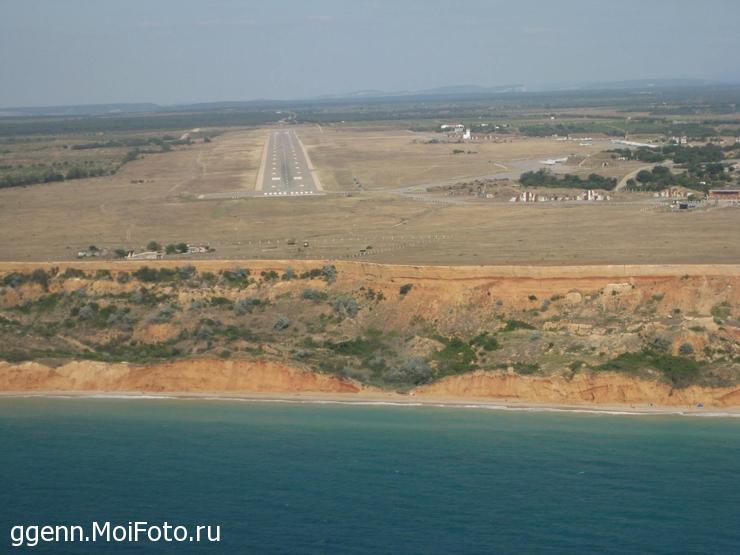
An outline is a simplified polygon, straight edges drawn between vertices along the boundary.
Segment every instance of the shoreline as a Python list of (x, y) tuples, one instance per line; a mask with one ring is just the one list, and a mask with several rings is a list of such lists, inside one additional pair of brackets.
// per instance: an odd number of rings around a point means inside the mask
[(727, 418), (740, 418), (740, 408), (684, 407), (656, 405), (641, 406), (612, 404), (608, 405), (584, 404), (565, 404), (522, 402), (484, 398), (442, 397), (423, 397), (389, 393), (385, 395), (331, 394), (310, 393), (302, 394), (206, 392), (175, 392), (159, 393), (135, 391), (1, 391), (0, 400), (16, 398), (121, 400), (157, 400), (235, 402), (359, 406), (415, 408), (434, 408), (507, 411), (514, 412), (543, 412), (571, 414), (587, 414), (617, 416), (669, 416)]

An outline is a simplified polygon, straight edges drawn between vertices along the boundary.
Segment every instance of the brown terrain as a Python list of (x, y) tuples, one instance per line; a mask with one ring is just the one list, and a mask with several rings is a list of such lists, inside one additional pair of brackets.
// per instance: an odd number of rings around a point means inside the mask
[[(519, 189), (504, 188), (493, 200), (470, 198), (423, 198), (401, 195), (396, 188), (473, 180), (480, 176), (518, 176), (522, 168), (537, 169), (540, 160), (578, 154), (586, 163), (557, 170), (586, 174), (595, 171), (620, 178), (643, 164), (632, 161), (615, 161), (599, 150), (614, 147), (609, 142), (582, 147), (575, 141), (518, 137), (467, 145), (428, 143), (441, 134), (413, 132), (395, 127), (337, 127), (295, 126), (328, 193), (324, 196), (296, 199), (198, 197), (215, 193), (233, 192), (248, 194), (254, 189), (268, 128), (221, 131), (205, 144), (201, 138), (166, 152), (150, 152), (122, 166), (114, 175), (0, 189), (0, 261), (68, 261), (92, 244), (111, 253), (116, 249), (144, 251), (147, 242), (209, 244), (219, 259), (362, 259), (388, 264), (513, 265), (736, 263), (740, 258), (740, 242), (731, 240), (738, 232), (737, 207), (716, 207), (679, 213), (651, 202), (652, 197), (636, 193), (609, 203), (569, 204), (558, 203), (510, 204), (508, 198)], [(105, 149), (73, 151), (60, 144), (91, 139), (67, 137), (55, 140), (47, 149), (8, 160), (27, 165), (49, 157), (107, 156)], [(462, 146), (465, 154), (451, 153)]]
[[(132, 393), (322, 395), (356, 398), (443, 401), (483, 400), (492, 402), (594, 405), (740, 408), (740, 331), (737, 308), (740, 304), (740, 267), (733, 265), (595, 266), (536, 267), (530, 266), (399, 266), (341, 261), (198, 261), (190, 270), (146, 278), (137, 262), (113, 262), (36, 264), (0, 263), (0, 341), (0, 390), (7, 392), (127, 392)], [(178, 262), (157, 262), (153, 269), (175, 270)], [(44, 270), (46, 284), (29, 277), (34, 270)], [(234, 283), (233, 275), (246, 270), (250, 277)]]

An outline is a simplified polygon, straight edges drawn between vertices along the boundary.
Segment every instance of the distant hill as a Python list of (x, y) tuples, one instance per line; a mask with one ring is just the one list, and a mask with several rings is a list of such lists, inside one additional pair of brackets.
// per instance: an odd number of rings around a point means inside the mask
[(151, 103), (121, 103), (34, 107), (0, 108), (0, 117), (48, 116), (69, 117), (102, 116), (121, 114), (165, 113), (242, 110), (248, 109), (261, 111), (287, 109), (301, 105), (328, 103), (377, 102), (396, 99), (404, 100), (427, 99), (467, 99), (497, 95), (558, 92), (565, 91), (644, 91), (650, 89), (661, 90), (718, 86), (727, 86), (733, 84), (701, 79), (682, 78), (678, 79), (647, 79), (606, 82), (566, 82), (542, 85), (532, 84), (528, 85), (514, 84), (491, 87), (467, 84), (406, 91), (361, 90), (345, 93), (298, 99), (260, 99), (241, 101), (221, 101), (166, 105)]
[(15, 116), (84, 116), (129, 113), (144, 113), (157, 111), (161, 108), (157, 104), (151, 103), (116, 103), (112, 104), (103, 104), (56, 106), (34, 107), (23, 107), (0, 109), (0, 116), (10, 117)]

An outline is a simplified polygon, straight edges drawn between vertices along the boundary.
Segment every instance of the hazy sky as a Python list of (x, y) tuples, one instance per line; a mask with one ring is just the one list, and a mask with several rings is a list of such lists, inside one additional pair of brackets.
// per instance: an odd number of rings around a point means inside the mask
[(459, 84), (496, 85), (659, 78), (694, 77), (736, 81), (740, 78), (740, 0), (424, 0), (375, 0), (255, 1), (215, 0), (0, 0), (0, 107), (144, 101), (164, 103), (265, 98), (296, 98), (369, 89), (410, 90)]

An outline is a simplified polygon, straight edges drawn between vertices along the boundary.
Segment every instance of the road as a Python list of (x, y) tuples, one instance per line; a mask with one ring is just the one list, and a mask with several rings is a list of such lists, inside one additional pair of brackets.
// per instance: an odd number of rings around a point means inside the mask
[(262, 165), (258, 179), (262, 178), (255, 188), (265, 196), (300, 196), (320, 193), (321, 189), (313, 174), (311, 165), (304, 148), (294, 131), (279, 129), (270, 132)]
[(616, 186), (615, 191), (621, 190), (625, 188), (628, 180), (636, 178), (637, 174), (641, 171), (645, 170), (650, 171), (654, 168), (659, 165), (665, 166), (671, 168), (673, 167), (674, 163), (668, 160), (658, 163), (653, 163), (648, 165), (642, 166), (634, 170), (622, 177)]

